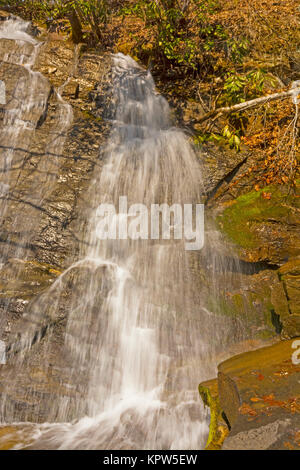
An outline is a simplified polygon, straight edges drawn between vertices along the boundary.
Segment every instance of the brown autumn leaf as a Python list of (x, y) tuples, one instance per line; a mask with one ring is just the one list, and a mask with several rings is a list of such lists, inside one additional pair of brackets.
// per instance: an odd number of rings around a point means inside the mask
[(273, 393), (269, 395), (265, 396), (262, 397), (265, 403), (266, 402), (268, 405), (273, 406), (277, 406), (282, 407), (286, 406), (286, 403), (284, 401), (276, 400)]
[(244, 415), (257, 416), (257, 412), (248, 404), (244, 403), (240, 406), (239, 411), (242, 415)]
[(262, 397), (264, 401), (267, 401), (274, 400), (275, 396), (274, 398), (274, 394), (269, 394), (271, 395), (265, 395)]

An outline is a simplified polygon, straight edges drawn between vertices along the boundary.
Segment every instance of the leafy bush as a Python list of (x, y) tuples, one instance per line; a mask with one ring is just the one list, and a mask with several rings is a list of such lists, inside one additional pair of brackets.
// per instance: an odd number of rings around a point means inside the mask
[(210, 34), (208, 13), (214, 9), (217, 1), (211, 0), (207, 1), (193, 0), (188, 1), (160, 0), (138, 0), (134, 5), (130, 5), (122, 9), (124, 15), (134, 15), (141, 19), (144, 23), (146, 28), (150, 31), (154, 37), (154, 42), (153, 47), (158, 57), (178, 65), (182, 65), (195, 70), (202, 56), (202, 51), (200, 46), (201, 38)]
[(266, 72), (261, 69), (257, 69), (259, 70), (254, 70), (247, 73), (240, 73), (233, 71), (227, 74), (223, 88), (224, 92), (222, 96), (222, 101), (229, 105), (231, 105), (255, 98), (261, 94), (263, 90), (266, 78)]

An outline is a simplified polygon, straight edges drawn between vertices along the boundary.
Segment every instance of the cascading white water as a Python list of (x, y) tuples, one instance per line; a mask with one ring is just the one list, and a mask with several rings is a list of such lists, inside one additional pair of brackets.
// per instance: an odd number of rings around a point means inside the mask
[[(148, 206), (155, 203), (195, 204), (200, 202), (202, 192), (200, 167), (191, 145), (183, 132), (172, 127), (169, 116), (169, 107), (165, 99), (156, 92), (151, 74), (140, 68), (134, 60), (118, 53), (114, 57), (113, 82), (116, 105), (116, 113), (110, 137), (103, 154), (104, 166), (96, 171), (88, 196), (94, 208), (87, 220), (80, 259), (60, 276), (48, 291), (44, 293), (27, 314), (26, 332), (22, 330), (16, 358), (20, 368), (29, 364), (25, 354), (37, 337), (37, 330), (42, 328), (45, 320), (54, 318), (60, 307), (66, 279), (74, 272), (72, 296), (68, 311), (65, 341), (61, 354), (68, 358), (67, 385), (81, 392), (80, 396), (54, 395), (45, 419), (50, 423), (33, 426), (33, 448), (94, 449), (196, 449), (204, 447), (208, 429), (206, 415), (198, 396), (197, 386), (200, 381), (213, 375), (215, 364), (211, 359), (221, 339), (215, 331), (219, 325), (220, 336), (225, 322), (217, 319), (206, 307), (203, 287), (194, 284), (196, 263), (210, 266), (213, 281), (216, 266), (222, 265), (219, 255), (214, 253), (215, 241), (208, 239), (208, 248), (203, 255), (187, 252), (182, 240), (99, 240), (97, 236), (97, 209), (100, 203), (111, 203), (118, 207), (119, 196), (127, 196), (128, 206), (138, 203)], [(4, 398), (1, 412), (3, 421), (16, 421), (16, 411)], [(45, 371), (49, 370), (51, 359), (45, 354), (43, 365)], [(211, 282), (212, 296), (217, 287)], [(123, 213), (119, 213), (117, 219), (127, 216)], [(51, 342), (50, 331), (47, 340)]]
[[(0, 39), (13, 42), (14, 47), (8, 48), (2, 59), (3, 63), (20, 65), (24, 66), (24, 72), (17, 81), (13, 93), (13, 98), (6, 110), (0, 136), (1, 147), (2, 151), (1, 166), (1, 173), (4, 177), (7, 185), (11, 168), (13, 164), (20, 164), (19, 156), (15, 149), (21, 142), (26, 152), (26, 150), (37, 122), (40, 116), (44, 111), (46, 104), (47, 96), (44, 92), (45, 86), (45, 79), (38, 73), (30, 70), (35, 61), (39, 45), (26, 31), (29, 24), (19, 19), (11, 19), (0, 23)], [(13, 161), (14, 157), (19, 160)], [(22, 154), (21, 158), (25, 158)]]
[[(162, 243), (149, 240), (115, 240), (99, 241), (96, 234), (97, 219), (96, 210), (92, 215), (87, 231), (90, 248), (85, 255), (88, 262), (107, 267), (113, 286), (95, 315), (96, 297), (99, 286), (99, 276), (91, 276), (87, 288), (85, 302), (73, 305), (68, 321), (66, 341), (78, 366), (90, 369), (87, 398), (87, 414), (95, 418), (96, 435), (94, 443), (89, 443), (90, 437), (79, 439), (78, 446), (125, 446), (158, 448), (199, 447), (203, 442), (206, 427), (202, 422), (197, 391), (199, 376), (192, 365), (201, 356), (202, 338), (191, 330), (182, 332), (183, 322), (188, 324), (196, 306), (191, 302), (187, 260), (183, 242)], [(140, 69), (131, 58), (119, 54), (114, 57), (114, 87), (117, 99), (117, 109), (115, 123), (105, 152), (106, 162), (98, 178), (93, 182), (94, 203), (114, 203), (117, 208), (119, 196), (127, 196), (128, 204), (143, 203), (148, 207), (155, 202), (184, 203), (199, 202), (201, 177), (198, 164), (184, 133), (170, 127), (169, 108), (166, 101), (156, 93), (151, 75)], [(184, 388), (176, 376), (181, 374), (185, 375)], [(138, 437), (131, 436), (132, 428), (141, 433)], [(119, 423), (119, 430), (114, 429), (113, 422)], [(178, 427), (182, 421), (184, 426), (178, 433)], [(127, 216), (119, 213), (118, 218)]]
[[(13, 86), (12, 90), (6, 90), (10, 98), (5, 108), (4, 117), (0, 132), (0, 149), (1, 153), (0, 172), (0, 215), (3, 220), (9, 207), (7, 200), (17, 197), (14, 191), (19, 189), (15, 185), (16, 180), (21, 187), (22, 170), (23, 176), (30, 181), (30, 189), (26, 194), (26, 204), (42, 206), (44, 200), (50, 192), (57, 177), (57, 172), (61, 162), (60, 155), (63, 148), (66, 135), (72, 121), (72, 107), (63, 101), (59, 93), (55, 90), (57, 105), (57, 117), (51, 130), (46, 144), (45, 155), (37, 165), (40, 177), (35, 181), (33, 168), (26, 169), (24, 163), (28, 155), (35, 131), (40, 119), (45, 114), (51, 89), (47, 79), (39, 72), (32, 70), (37, 58), (41, 44), (28, 33), (30, 23), (18, 18), (12, 18), (0, 23), (0, 39), (7, 46), (2, 48), (0, 58), (3, 71), (9, 70), (12, 75), (16, 75), (16, 80), (10, 80)], [(28, 237), (22, 240), (22, 246), (26, 245), (34, 233), (34, 228), (25, 210), (24, 214), (15, 215), (14, 226), (16, 232), (26, 224)], [(23, 257), (21, 248), (14, 253), (16, 257)]]
[[(28, 34), (28, 28), (30, 23), (16, 17), (8, 19), (1, 24), (0, 31), (0, 37), (2, 38), (9, 39), (15, 41), (20, 41), (32, 44), (36, 46), (37, 42), (33, 37)], [(22, 60), (20, 63), (23, 64)]]

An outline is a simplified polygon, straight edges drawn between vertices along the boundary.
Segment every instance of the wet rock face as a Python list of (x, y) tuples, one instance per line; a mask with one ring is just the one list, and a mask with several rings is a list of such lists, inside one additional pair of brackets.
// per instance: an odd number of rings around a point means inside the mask
[[(299, 292), (300, 281), (299, 272), (300, 239), (299, 210), (299, 180), (297, 180), (295, 192), (284, 186), (270, 186), (261, 190), (248, 192), (230, 201), (224, 202), (218, 207), (218, 223), (227, 240), (234, 243), (238, 250), (240, 259), (253, 266), (258, 263), (266, 273), (269, 266), (275, 274), (265, 284), (267, 290), (268, 306), (277, 333), (281, 333), (282, 338), (289, 339), (300, 335)], [(259, 293), (260, 288), (253, 291)]]
[[(28, 43), (0, 37), (0, 79), (5, 83), (6, 99), (4, 104), (0, 104), (0, 212), (1, 216), (0, 235), (0, 339), (5, 341), (7, 345), (17, 344), (30, 323), (34, 325), (34, 317), (29, 314), (35, 310), (40, 298), (58, 278), (62, 271), (74, 261), (81, 245), (81, 229), (91, 208), (87, 190), (92, 180), (94, 167), (101, 165), (100, 148), (109, 132), (110, 126), (103, 118), (100, 108), (93, 99), (92, 91), (97, 89), (104, 106), (105, 98), (101, 93), (109, 99), (110, 81), (110, 57), (83, 52), (62, 40), (54, 39), (42, 32), (40, 39)], [(68, 277), (60, 301), (61, 307), (55, 312), (45, 312), (44, 323), (36, 326), (39, 338), (28, 357), (28, 367), (18, 371), (17, 363), (12, 356), (9, 366), (0, 366), (1, 393), (12, 378), (18, 376), (18, 383), (14, 391), (11, 386), (9, 402), (14, 409), (20, 411), (19, 419), (28, 417), (35, 421), (42, 420), (47, 408), (47, 396), (52, 393), (71, 398), (76, 391), (62, 387), (62, 370), (67, 367), (68, 359), (61, 353), (68, 307), (71, 281)], [(46, 353), (51, 355), (52, 363), (49, 371), (42, 373), (40, 366)], [(38, 383), (36, 390), (45, 406), (35, 407), (31, 383)], [(46, 333), (52, 337), (50, 351), (42, 340)]]
[[(281, 300), (279, 300), (280, 309), (279, 313), (282, 324), (282, 337), (286, 339), (295, 337), (300, 335), (300, 259), (299, 257), (288, 262), (281, 267), (278, 272), (281, 283), (282, 295)], [(275, 302), (275, 310), (276, 308), (276, 300)], [(278, 295), (276, 298), (278, 302)]]

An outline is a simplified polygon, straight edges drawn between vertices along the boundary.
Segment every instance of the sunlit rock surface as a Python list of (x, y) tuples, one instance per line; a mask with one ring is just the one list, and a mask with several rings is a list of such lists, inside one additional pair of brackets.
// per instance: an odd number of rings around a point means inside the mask
[[(210, 438), (207, 448), (221, 448), (225, 450), (255, 450), (278, 449), (286, 450), (290, 449), (299, 450), (300, 442), (300, 364), (297, 365), (296, 340), (289, 340), (280, 342), (268, 347), (262, 348), (235, 356), (222, 363), (218, 367), (218, 379), (200, 384), (199, 391), (202, 398), (211, 409), (212, 416)], [(298, 337), (298, 350), (300, 342)]]

